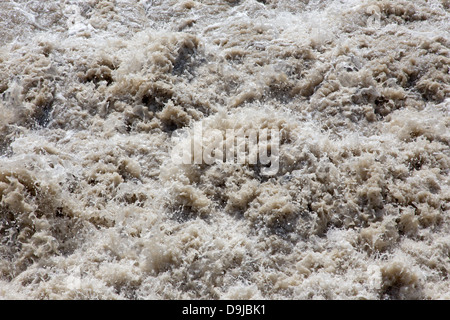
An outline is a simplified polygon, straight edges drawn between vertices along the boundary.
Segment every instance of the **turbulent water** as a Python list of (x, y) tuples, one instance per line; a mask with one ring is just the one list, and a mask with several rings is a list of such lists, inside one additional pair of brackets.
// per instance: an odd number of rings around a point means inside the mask
[[(0, 11), (0, 298), (7, 299), (450, 299), (450, 147), (450, 4), (449, 0), (381, 1), (274, 0), (132, 1), (55, 0), (49, 1), (1, 0)], [(281, 131), (279, 169), (274, 176), (261, 175), (261, 165), (220, 163), (176, 165), (172, 160), (173, 133), (200, 123), (215, 130), (272, 128)]]

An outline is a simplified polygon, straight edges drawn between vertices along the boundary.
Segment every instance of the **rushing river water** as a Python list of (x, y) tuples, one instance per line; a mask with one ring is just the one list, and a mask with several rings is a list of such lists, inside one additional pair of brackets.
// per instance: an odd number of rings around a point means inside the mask
[[(54, 0), (49, 1), (1, 0), (0, 9), (0, 298), (7, 299), (450, 299), (450, 175), (450, 4), (448, 0), (381, 1), (275, 0), (132, 1)], [(180, 164), (173, 159), (173, 146), (193, 142), (186, 133), (193, 132), (196, 125), (222, 136), (229, 130), (256, 132), (260, 143), (263, 130), (276, 130), (278, 139), (268, 152), (277, 155), (277, 171), (263, 175), (266, 164), (257, 161)]]

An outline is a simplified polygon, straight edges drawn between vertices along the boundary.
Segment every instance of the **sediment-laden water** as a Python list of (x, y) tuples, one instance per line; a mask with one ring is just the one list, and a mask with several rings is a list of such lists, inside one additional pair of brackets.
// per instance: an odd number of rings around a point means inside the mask
[[(0, 298), (7, 299), (450, 299), (450, 182), (449, 178), (450, 158), (450, 4), (448, 0), (382, 1), (271, 0), (201, 1), (64, 0), (40, 1), (0, 1)], [(272, 176), (262, 175), (260, 163), (175, 164), (171, 156), (175, 133), (198, 125), (219, 131), (276, 129), (280, 132), (278, 172)]]

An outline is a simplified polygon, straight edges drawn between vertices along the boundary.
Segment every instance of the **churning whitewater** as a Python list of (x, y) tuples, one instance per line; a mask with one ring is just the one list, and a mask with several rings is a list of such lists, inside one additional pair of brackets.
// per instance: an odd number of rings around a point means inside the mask
[[(341, 0), (227, 0), (176, 1), (172, 0), (55, 0), (45, 1), (5, 0), (0, 2), (0, 299), (450, 299), (450, 70), (450, 2), (446, 0)], [(203, 152), (211, 131), (224, 142), (229, 131), (257, 133), (255, 142), (261, 142), (261, 132), (273, 132), (264, 145), (271, 162), (245, 161), (176, 162), (172, 151), (178, 147)], [(199, 141), (189, 137), (199, 125), (205, 133)], [(268, 174), (263, 173), (276, 161), (277, 167)]]

